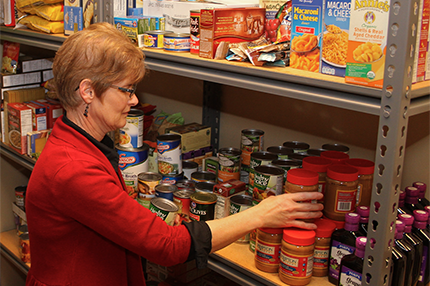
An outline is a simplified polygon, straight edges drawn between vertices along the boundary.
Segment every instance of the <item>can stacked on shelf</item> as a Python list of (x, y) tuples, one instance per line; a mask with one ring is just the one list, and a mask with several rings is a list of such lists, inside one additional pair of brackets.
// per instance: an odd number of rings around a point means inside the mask
[(150, 172), (143, 172), (138, 175), (138, 195), (137, 200), (140, 204), (149, 209), (150, 202), (155, 196), (155, 187), (160, 183), (162, 178), (161, 174)]
[(250, 170), (251, 168), (251, 154), (255, 152), (262, 151), (264, 144), (264, 131), (257, 129), (243, 129), (241, 132), (241, 142), (240, 146), (241, 154), (241, 163), (240, 180), (248, 184)]
[(161, 182), (166, 183), (175, 184), (179, 180), (183, 179), (182, 160), (181, 135), (176, 134), (172, 134), (168, 133), (168, 134), (159, 135), (157, 138), (157, 151), (158, 171), (163, 177)]
[(221, 148), (218, 153), (218, 159), (219, 165), (218, 163), (217, 182), (220, 183), (225, 182), (232, 179), (240, 180), (241, 154), (241, 150), (234, 148)]

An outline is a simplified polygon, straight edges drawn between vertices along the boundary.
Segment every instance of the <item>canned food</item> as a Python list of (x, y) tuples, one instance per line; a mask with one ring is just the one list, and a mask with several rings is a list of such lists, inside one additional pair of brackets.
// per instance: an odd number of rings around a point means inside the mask
[(157, 138), (157, 147), (158, 157), (157, 155), (158, 163), (158, 170), (161, 175), (182, 174), (182, 163), (181, 140), (181, 136), (177, 134), (172, 134), (168, 133), (168, 134), (159, 135)]
[(183, 161), (182, 164), (182, 168), (184, 173), (184, 177), (187, 179), (191, 179), (191, 174), (197, 171), (199, 166), (197, 162), (191, 161)]
[(295, 160), (300, 162), (300, 164), (303, 160), (305, 158), (309, 156), (306, 152), (300, 152), (298, 153), (293, 153), (289, 155), (289, 159)]
[(272, 165), (273, 165), (280, 168), (284, 170), (284, 179), (283, 181), (284, 185), (287, 179), (287, 174), (288, 170), (302, 167), (300, 162), (296, 160), (286, 159), (279, 159), (277, 160), (272, 161)]
[(190, 219), (197, 221), (204, 221), (213, 220), (215, 215), (215, 205), (217, 201), (217, 195), (213, 193), (201, 192), (196, 192), (190, 196)]
[(173, 193), (179, 190), (178, 189), (176, 186), (177, 185), (163, 183), (156, 186), (155, 187), (155, 196), (165, 198), (171, 201), (173, 201)]
[(191, 178), (193, 181), (198, 182), (211, 182), (215, 183), (217, 178), (216, 174), (213, 173), (208, 171), (198, 171), (193, 173), (192, 172)]
[(25, 198), (27, 186), (17, 186), (19, 187), (15, 187), (15, 202), (18, 207), (24, 210), (25, 210)]
[(269, 152), (277, 155), (278, 157), (278, 159), (288, 159), (290, 154), (292, 154), (294, 150), (283, 146), (272, 146), (267, 148), (267, 152)]
[[(247, 195), (241, 194), (236, 194), (238, 195), (233, 195), (230, 199), (230, 207), (229, 214), (232, 215), (238, 213), (247, 209), (251, 207), (252, 205), (252, 197)], [(249, 242), (249, 233), (237, 240), (237, 242), (245, 243)]]
[(143, 141), (144, 119), (144, 114), (142, 110), (136, 109), (131, 109), (128, 114), (126, 120), (126, 125), (119, 130), (120, 135), (119, 138), (119, 146), (127, 148), (139, 148), (143, 146)]
[(253, 179), (254, 175), (252, 174), (254, 170), (255, 167), (263, 165), (267, 165), (271, 164), (272, 161), (278, 159), (278, 155), (275, 154), (270, 152), (264, 151), (258, 151), (260, 152), (255, 152), (251, 154), (250, 165), (249, 169), (244, 169), (248, 171), (248, 177), (246, 181), (248, 182), (248, 188), (247, 193), (252, 196), (252, 191), (253, 185), (250, 183)]
[(199, 52), (200, 32), (200, 10), (190, 10), (190, 53), (194, 54), (198, 54)]
[(150, 48), (154, 48), (163, 49), (164, 47), (164, 35), (167, 34), (172, 33), (173, 31), (153, 30), (154, 31), (149, 31), (145, 32), (144, 37), (144, 46)]
[(179, 190), (184, 189), (190, 189), (194, 190), (195, 188), (196, 182), (192, 180), (186, 179), (182, 179), (178, 181), (177, 180), (176, 185)]
[(283, 146), (288, 148), (293, 149), (294, 153), (302, 153), (307, 151), (310, 147), (310, 146), (308, 143), (296, 141), (287, 141), (283, 143)]
[(218, 163), (219, 168), (217, 174), (217, 182), (225, 182), (229, 180), (234, 179), (239, 180), (240, 178), (241, 154), (242, 153), (239, 149), (235, 148), (221, 148), (218, 153), (219, 165)]
[(322, 149), (326, 151), (339, 151), (348, 154), (350, 149), (349, 147), (344, 145), (338, 144), (334, 143), (336, 144), (324, 144), (322, 145)]
[(241, 131), (241, 154), (242, 164), (245, 165), (250, 166), (250, 162), (251, 154), (255, 152), (261, 151), (263, 150), (264, 132), (264, 131), (256, 129), (245, 129)]
[(162, 178), (161, 183), (166, 184), (171, 184), (176, 185), (177, 182), (184, 179), (184, 173), (182, 172), (181, 174), (171, 175), (163, 175)]
[(177, 204), (179, 209), (178, 212), (179, 215), (181, 220), (184, 221), (189, 222), (190, 220), (190, 198), (194, 191), (190, 189), (183, 189), (177, 191), (173, 193), (173, 199), (176, 204)]
[(195, 186), (195, 191), (198, 192), (207, 192), (212, 193), (214, 191), (214, 187), (216, 184), (212, 182), (197, 182)]
[[(250, 186), (252, 183), (252, 190), (253, 204), (256, 205), (264, 199), (270, 196), (275, 196), (283, 193), (283, 186), (284, 170), (278, 167), (270, 165), (264, 165), (255, 167), (253, 171), (250, 175)], [(251, 174), (253, 177), (251, 181)]]
[(137, 194), (138, 174), (148, 171), (148, 154), (149, 146), (145, 142), (141, 148), (127, 148), (117, 145), (116, 148), (119, 155), (119, 167), (121, 171), (128, 193), (131, 197), (136, 198)]
[(178, 224), (177, 215), (179, 209), (178, 207), (174, 202), (164, 198), (158, 197), (151, 199), (149, 210), (154, 213), (163, 220), (169, 225), (173, 226)]
[(147, 208), (149, 208), (150, 200), (155, 197), (155, 188), (160, 182), (162, 178), (161, 174), (150, 172), (143, 172), (138, 175), (138, 194), (137, 201), (142, 205)]
[(308, 149), (306, 152), (307, 155), (310, 156), (320, 156), (322, 152), (327, 151), (327, 150), (322, 149), (318, 149), (310, 148), (312, 149)]
[(30, 250), (30, 245), (29, 234), (27, 233), (25, 234), (21, 234), (19, 237), (20, 244), (20, 248), (21, 260), (26, 263), (31, 263)]
[(164, 35), (164, 49), (165, 51), (184, 52), (189, 52), (190, 50), (190, 34), (188, 33), (169, 33)]

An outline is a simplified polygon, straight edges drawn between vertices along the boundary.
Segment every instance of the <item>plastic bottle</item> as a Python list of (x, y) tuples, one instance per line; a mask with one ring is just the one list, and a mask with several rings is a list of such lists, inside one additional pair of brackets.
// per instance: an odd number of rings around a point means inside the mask
[(405, 188), (406, 196), (405, 203), (403, 209), (406, 213), (411, 215), (412, 217), (413, 215), (413, 211), (417, 209), (419, 209), (423, 210), (425, 208), (419, 204), (418, 203), (419, 190), (415, 187), (409, 186)]
[(281, 248), (283, 229), (281, 228), (260, 228), (262, 229), (257, 229), (257, 233), (254, 259), (256, 268), (264, 272), (277, 273), (279, 268), (280, 256), (279, 258)]
[(425, 183), (417, 181), (413, 183), (413, 187), (415, 187), (419, 190), (418, 203), (424, 207), (427, 206), (429, 206), (430, 204), (429, 200), (425, 197), (425, 193), (426, 193), (427, 186)]
[(315, 242), (314, 255), (313, 272), (313, 276), (319, 277), (328, 276), (329, 253), (331, 244), (331, 234), (335, 231), (336, 227), (335, 223), (327, 219), (318, 219), (314, 221), (317, 226)]
[(330, 283), (337, 285), (339, 277), (340, 264), (343, 257), (350, 254), (354, 253), (355, 247), (356, 238), (359, 237), (358, 232), (358, 227), (360, 216), (355, 213), (346, 213), (345, 216), (345, 222), (344, 229), (339, 229), (333, 232), (331, 239), (329, 267), (328, 279)]
[(427, 230), (429, 230), (430, 232), (430, 206), (426, 206), (425, 209), (426, 212), (427, 210), (428, 217), (427, 226)]
[(356, 238), (356, 248), (354, 254), (347, 255), (342, 258), (341, 263), (340, 269), (339, 280), (337, 285), (353, 285), (357, 286), (362, 284), (362, 279), (363, 261), (367, 239), (366, 237), (362, 236)]
[(341, 164), (347, 159), (349, 159), (349, 155), (343, 152), (339, 151), (323, 151), (325, 152), (321, 152), (321, 157), (329, 159), (334, 163), (332, 164), (337, 164), (341, 163)]
[(404, 207), (406, 196), (406, 192), (404, 190), (400, 190), (399, 196), (399, 200), (397, 212), (399, 214), (406, 213), (406, 210), (405, 212)]
[(414, 266), (415, 260), (415, 249), (412, 244), (410, 244), (407, 240), (403, 238), (404, 234), (405, 225), (403, 221), (397, 220), (396, 223), (396, 228), (394, 245), (393, 249), (395, 249), (400, 252), (405, 256), (406, 260), (406, 265), (405, 269), (404, 282), (399, 284), (396, 284), (396, 280), (395, 282), (394, 279), (397, 273), (393, 273), (392, 277), (392, 281), (391, 285), (397, 285), (401, 286), (401, 285), (408, 286), (412, 286), (412, 276), (411, 274)]
[(358, 206), (356, 209), (356, 214), (357, 212), (360, 216), (359, 227), (360, 236), (367, 236), (368, 225), (370, 210), (370, 208), (366, 206)]
[(408, 214), (401, 214), (397, 216), (399, 217), (398, 218), (405, 223), (405, 227), (404, 238), (406, 240), (414, 246), (415, 252), (414, 266), (412, 270), (411, 277), (412, 275), (412, 285), (415, 285), (418, 281), (419, 275), (421, 268), (421, 262), (423, 255), (423, 241), (417, 236), (413, 233), (412, 232), (412, 226), (414, 219), (414, 217)]
[[(302, 164), (302, 168), (305, 169), (313, 171), (318, 173), (319, 177), (318, 182), (318, 192), (322, 193), (324, 196), (325, 192), (325, 188), (327, 172), (327, 167), (332, 163), (329, 159), (316, 156), (310, 156), (305, 158), (304, 157)], [(317, 202), (320, 203), (324, 203), (323, 199)]]
[(388, 284), (391, 286), (404, 286), (405, 284), (406, 269), (407, 263), (406, 256), (401, 251), (394, 247), (392, 249), (392, 264), (390, 274), (390, 281), (392, 281)]
[(430, 234), (426, 228), (428, 216), (427, 212), (422, 210), (414, 210), (414, 217), (415, 219), (413, 225), (412, 232), (418, 236), (423, 242), (423, 254), (421, 264), (421, 268), (417, 286), (421, 286), (429, 284), (429, 264)]
[(358, 185), (357, 194), (356, 205), (370, 206), (373, 181), (374, 166), (375, 166), (374, 162), (369, 160), (358, 158), (352, 158), (344, 161), (345, 164), (354, 167), (358, 170), (359, 174), (358, 179)]

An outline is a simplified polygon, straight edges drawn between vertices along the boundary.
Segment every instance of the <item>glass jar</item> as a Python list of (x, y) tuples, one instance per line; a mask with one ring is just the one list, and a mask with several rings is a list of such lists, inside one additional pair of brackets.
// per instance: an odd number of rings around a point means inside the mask
[(257, 233), (255, 249), (255, 264), (256, 268), (264, 272), (277, 273), (279, 268), (279, 256), (281, 247), (283, 228), (260, 228), (262, 229), (257, 229)]
[(356, 205), (360, 205), (370, 207), (372, 189), (374, 176), (374, 166), (375, 166), (374, 162), (369, 160), (358, 158), (353, 158), (351, 159), (347, 159), (344, 163), (357, 169), (358, 171), (358, 181), (357, 196)]

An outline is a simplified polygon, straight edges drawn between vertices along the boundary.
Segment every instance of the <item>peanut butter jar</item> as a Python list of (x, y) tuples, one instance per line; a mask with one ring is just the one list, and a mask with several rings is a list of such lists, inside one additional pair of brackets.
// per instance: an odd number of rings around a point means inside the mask
[(277, 273), (279, 268), (279, 258), (282, 240), (283, 230), (282, 228), (262, 228), (257, 230), (257, 235), (255, 249), (255, 264), (256, 268), (264, 272)]
[(336, 224), (330, 220), (326, 219), (318, 219), (314, 221), (317, 226), (315, 242), (314, 255), (313, 276), (318, 277), (323, 277), (328, 275), (328, 271), (329, 255), (331, 244), (331, 236), (333, 232), (336, 228)]
[(313, 268), (313, 260), (316, 231), (294, 228), (286, 228), (283, 232), (281, 253), (280, 258), (279, 277), (281, 281), (289, 285), (298, 286), (307, 285), (311, 280)]
[(356, 205), (361, 205), (369, 207), (370, 206), (372, 189), (374, 176), (374, 166), (375, 166), (374, 162), (369, 160), (358, 158), (352, 158), (344, 161), (345, 164), (354, 167), (358, 170), (358, 183), (357, 194)]

